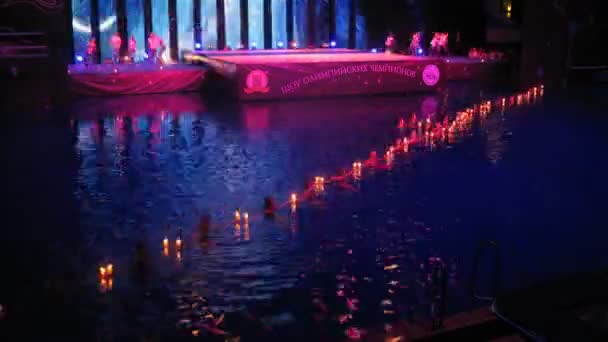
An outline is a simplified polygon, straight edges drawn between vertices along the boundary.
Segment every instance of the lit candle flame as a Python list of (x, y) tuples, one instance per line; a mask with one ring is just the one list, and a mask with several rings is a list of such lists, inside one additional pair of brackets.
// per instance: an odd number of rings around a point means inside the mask
[(248, 221), (249, 216), (247, 212), (246, 211), (243, 215), (243, 219), (246, 224)]
[(163, 240), (163, 246), (166, 250), (167, 249), (169, 245), (169, 241), (168, 237), (165, 237)]
[(296, 193), (292, 193), (290, 199), (291, 204), (296, 204), (297, 202), (297, 195)]
[(177, 250), (178, 248), (179, 250), (182, 246), (182, 242), (181, 237), (178, 237), (175, 242)]
[(108, 276), (112, 276), (113, 272), (113, 266), (112, 264), (108, 264), (106, 267), (106, 272)]
[(106, 275), (106, 268), (102, 266), (100, 267), (99, 268), (99, 272), (101, 277), (105, 277)]
[(318, 176), (316, 177), (315, 178), (315, 183), (314, 188), (316, 192), (320, 192), (324, 191), (324, 178), (322, 177)]
[(235, 218), (235, 221), (240, 221), (241, 218), (240, 211), (237, 209), (234, 214)]

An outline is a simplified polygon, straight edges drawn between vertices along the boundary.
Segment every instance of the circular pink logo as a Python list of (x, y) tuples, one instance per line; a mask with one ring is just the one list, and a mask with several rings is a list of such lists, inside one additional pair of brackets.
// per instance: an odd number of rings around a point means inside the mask
[(266, 93), (270, 90), (269, 86), (269, 80), (266, 72), (259, 70), (253, 70), (247, 75), (245, 83), (246, 83), (246, 87), (244, 90), (247, 94), (259, 92), (262, 93)]
[(438, 82), (440, 78), (440, 71), (438, 67), (437, 66), (433, 64), (429, 64), (423, 69), (422, 76), (423, 82), (428, 86), (432, 86), (438, 83)]

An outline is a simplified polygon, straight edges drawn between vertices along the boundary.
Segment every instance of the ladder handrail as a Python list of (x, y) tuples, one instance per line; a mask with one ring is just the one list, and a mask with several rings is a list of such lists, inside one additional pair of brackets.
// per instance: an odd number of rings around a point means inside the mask
[[(438, 311), (437, 316), (433, 315), (432, 324), (432, 329), (434, 330), (442, 328), (444, 318), (446, 313), (447, 293), (447, 284), (448, 278), (445, 265), (443, 261), (439, 258), (434, 258), (433, 263), (434, 263), (433, 274), (433, 281), (435, 286), (439, 287), (439, 292), (440, 298)], [(435, 308), (433, 305), (433, 312)]]
[[(501, 265), (499, 248), (497, 242), (490, 240), (482, 241), (479, 245), (473, 260), (473, 267), (471, 275), (471, 294), (473, 298), (489, 301), (494, 301), (498, 294), (499, 288), (499, 282)], [(495, 252), (494, 268), (495, 268), (493, 291), (494, 292), (492, 297), (484, 296), (479, 295), (476, 290), (476, 282), (478, 274), (478, 269), (480, 257), (483, 250), (488, 247), (492, 248)]]

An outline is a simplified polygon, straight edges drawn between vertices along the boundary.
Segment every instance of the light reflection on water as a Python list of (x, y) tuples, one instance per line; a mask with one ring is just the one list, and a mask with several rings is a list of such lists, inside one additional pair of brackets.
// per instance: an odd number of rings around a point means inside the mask
[[(456, 258), (442, 255), (433, 244), (433, 238), (446, 228), (442, 225), (433, 226), (418, 220), (416, 210), (404, 210), (399, 204), (415, 171), (413, 166), (431, 150), (444, 150), (452, 147), (432, 142), (415, 147), (409, 159), (393, 158), (387, 170), (363, 170), (363, 177), (332, 188), (308, 203), (301, 203), (293, 216), (285, 209), (274, 221), (260, 217), (264, 196), (272, 196), (282, 202), (294, 191), (300, 192), (315, 175), (329, 175), (376, 150), (379, 154), (401, 134), (394, 128), (399, 119), (416, 111), (418, 119), (439, 121), (481, 98), (475, 90), (451, 100), (449, 93), (401, 98), (338, 99), (318, 101), (244, 104), (227, 110), (218, 110), (189, 95), (156, 96), (93, 101), (75, 108), (74, 124), (79, 136), (75, 147), (79, 156), (76, 197), (80, 200), (82, 234), (98, 259), (112, 260), (116, 268), (133, 272), (133, 245), (140, 244), (139, 253), (146, 262), (146, 287), (159, 288), (173, 298), (180, 326), (195, 330), (208, 326), (206, 314), (239, 311), (254, 305), (267, 305), (291, 288), (305, 289), (306, 296), (291, 299), (296, 303), (310, 301), (313, 311), (328, 321), (337, 322), (338, 329), (358, 327), (406, 316), (411, 318), (430, 315), (437, 289), (433, 278), (434, 258), (443, 258), (450, 277), (449, 287), (463, 291), (463, 281), (456, 272), (460, 267)], [(503, 114), (481, 116), (477, 132), (470, 123), (463, 123), (463, 139), (474, 134), (482, 137), (487, 161), (498, 163), (507, 146), (509, 132)], [(137, 285), (130, 277), (114, 278), (114, 292), (124, 295)], [(236, 224), (229, 219), (236, 208), (252, 213), (250, 222)], [(199, 229), (199, 221), (207, 213), (212, 218), (209, 230)], [(422, 196), (413, 202), (414, 207), (422, 208), (431, 206)], [(180, 233), (184, 242), (181, 250), (172, 243)], [(162, 240), (166, 237), (172, 242), (168, 249), (163, 249)], [(450, 137), (451, 144), (459, 141), (460, 137)]]

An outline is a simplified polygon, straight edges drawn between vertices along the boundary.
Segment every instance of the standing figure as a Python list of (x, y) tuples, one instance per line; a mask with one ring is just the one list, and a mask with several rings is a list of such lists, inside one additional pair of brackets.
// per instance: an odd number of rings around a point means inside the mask
[(412, 35), (410, 43), (409, 48), (410, 55), (414, 56), (417, 55), (417, 51), (421, 48), (421, 32), (416, 32)]
[(122, 44), (122, 40), (119, 33), (117, 32), (111, 37), (110, 41), (110, 45), (112, 49), (112, 63), (117, 65), (120, 61), (120, 49)]
[(446, 32), (442, 33), (441, 32), (439, 39), (439, 51), (440, 55), (442, 55), (447, 56), (449, 51), (448, 46), (448, 33)]
[(160, 37), (153, 32), (151, 32), (148, 39), (149, 49), (149, 54), (148, 58), (152, 61), (155, 65), (162, 55), (165, 49), (165, 47), (164, 43)]
[(396, 42), (395, 35), (391, 32), (390, 32), (385, 41), (385, 52), (388, 53), (394, 53), (396, 50)]
[(85, 62), (85, 66), (88, 66), (88, 64), (94, 64), (95, 60), (95, 57), (97, 49), (96, 39), (93, 37), (91, 37), (88, 42), (87, 44), (86, 57)]
[(94, 64), (95, 62), (95, 56), (97, 51), (97, 47), (96, 40), (92, 35), (89, 40), (88, 39), (86, 54), (85, 62), (85, 66), (88, 66), (88, 64)]
[(135, 61), (135, 57), (137, 45), (136, 41), (133, 35), (132, 35), (129, 40), (128, 47), (128, 53), (131, 60), (133, 62)]
[(431, 55), (434, 56), (438, 56), (439, 46), (440, 33), (436, 32), (435, 32), (432, 39), (430, 43), (431, 51)]

